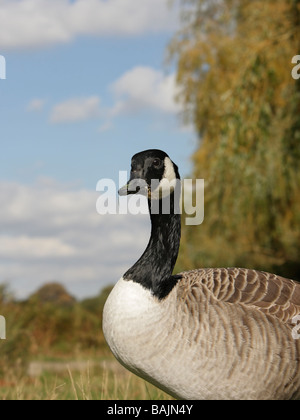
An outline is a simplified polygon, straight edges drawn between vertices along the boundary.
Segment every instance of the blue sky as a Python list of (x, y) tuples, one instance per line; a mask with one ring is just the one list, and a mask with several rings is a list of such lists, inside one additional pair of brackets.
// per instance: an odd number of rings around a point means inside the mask
[(178, 165), (184, 176), (191, 172), (190, 157), (196, 145), (196, 137), (191, 128), (182, 126), (180, 118), (181, 107), (173, 100), (177, 91), (174, 68), (164, 66), (166, 46), (178, 26), (178, 16), (175, 5), (171, 10), (164, 0), (76, 0), (0, 0), (0, 54), (6, 58), (6, 80), (0, 80), (0, 139), (2, 150), (0, 161), (0, 189), (1, 197), (0, 222), (0, 283), (6, 281), (18, 297), (25, 297), (46, 281), (54, 280), (62, 282), (77, 297), (93, 295), (105, 285), (116, 282), (130, 264), (136, 260), (147, 243), (149, 231), (148, 221), (145, 217), (117, 216), (98, 216), (95, 210), (97, 181), (102, 178), (118, 179), (119, 170), (129, 170), (131, 155), (147, 148), (164, 149)]
[(1, 158), (0, 177), (31, 183), (39, 175), (48, 176), (63, 181), (81, 181), (87, 188), (93, 188), (97, 177), (112, 176), (116, 170), (127, 167), (129, 157), (137, 151), (152, 147), (158, 147), (166, 150), (181, 162), (184, 171), (188, 171), (188, 161), (193, 145), (193, 135), (189, 130), (185, 131), (176, 112), (167, 112), (147, 106), (135, 112), (125, 112), (110, 121), (104, 116), (92, 116), (82, 120), (62, 121), (58, 123), (51, 122), (51, 110), (58, 104), (74, 99), (83, 101), (87, 98), (98, 97), (102, 107), (113, 107), (116, 99), (111, 86), (127, 72), (139, 67), (152, 69), (167, 77), (172, 73), (166, 71), (163, 65), (166, 44), (171, 37), (167, 34), (150, 36), (132, 37), (124, 39), (112, 38), (105, 39), (97, 38), (79, 39), (67, 45), (52, 46), (37, 50), (5, 52), (7, 67), (7, 79), (1, 82), (0, 89), (1, 99), (1, 137), (5, 143), (5, 153)]

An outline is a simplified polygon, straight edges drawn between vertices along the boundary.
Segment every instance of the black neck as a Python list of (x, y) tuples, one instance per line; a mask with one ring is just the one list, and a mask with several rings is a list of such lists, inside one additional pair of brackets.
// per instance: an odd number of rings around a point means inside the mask
[[(123, 278), (127, 280), (132, 280), (139, 283), (150, 290), (154, 295), (160, 299), (166, 297), (176, 284), (180, 276), (171, 276), (177, 259), (179, 249), (181, 232), (181, 217), (178, 209), (179, 205), (179, 200), (174, 201), (175, 193), (170, 193), (172, 195), (158, 201), (148, 202), (152, 227), (150, 240), (145, 251), (141, 257), (125, 274)], [(162, 214), (167, 212), (169, 214)]]

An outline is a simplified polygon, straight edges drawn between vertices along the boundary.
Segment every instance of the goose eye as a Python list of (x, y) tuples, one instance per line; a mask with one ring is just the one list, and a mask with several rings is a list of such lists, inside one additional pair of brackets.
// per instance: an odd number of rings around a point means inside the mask
[(156, 158), (158, 159), (154, 159), (153, 164), (153, 166), (158, 167), (160, 164), (160, 159)]

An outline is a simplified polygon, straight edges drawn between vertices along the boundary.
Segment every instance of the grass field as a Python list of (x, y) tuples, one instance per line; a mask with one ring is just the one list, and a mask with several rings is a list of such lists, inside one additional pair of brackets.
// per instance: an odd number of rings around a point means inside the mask
[[(172, 399), (168, 395), (122, 368), (118, 363), (112, 359), (98, 361), (69, 361), (62, 360), (49, 362), (34, 362), (28, 365), (29, 369), (25, 373), (22, 366), (7, 369), (1, 376), (0, 383), (0, 400), (159, 400)], [(33, 374), (30, 371), (30, 366), (41, 368), (45, 364), (45, 368), (37, 374)]]
[(147, 400), (172, 399), (168, 395), (124, 369), (114, 358), (107, 345), (102, 333), (102, 313), (104, 303), (111, 288), (104, 289), (98, 296), (79, 302), (70, 297), (64, 289), (55, 283), (43, 288), (27, 300), (22, 302), (15, 301), (7, 291), (5, 286), (0, 287), (0, 314), (6, 318), (6, 340), (0, 340), (0, 400)]

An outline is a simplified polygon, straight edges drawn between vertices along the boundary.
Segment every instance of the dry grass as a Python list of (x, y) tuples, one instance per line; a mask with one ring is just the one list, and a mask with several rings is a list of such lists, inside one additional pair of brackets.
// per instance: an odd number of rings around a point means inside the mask
[[(0, 378), (0, 400), (160, 400), (171, 399), (171, 397), (150, 384), (132, 374), (120, 366), (117, 362), (112, 359), (96, 363), (87, 361), (84, 368), (81, 360), (77, 370), (75, 362), (53, 362), (54, 369), (51, 368), (51, 363), (48, 362), (44, 364), (45, 370), (42, 369), (36, 376), (32, 376), (28, 370), (25, 373), (20, 362), (14, 366), (6, 369)], [(60, 369), (56, 368), (60, 365)]]

